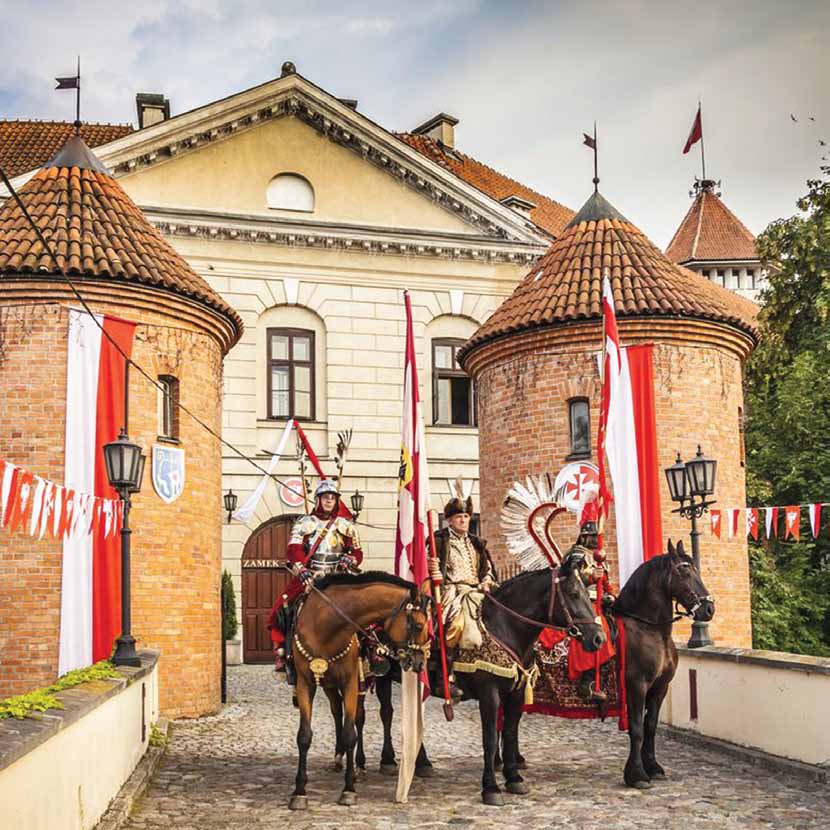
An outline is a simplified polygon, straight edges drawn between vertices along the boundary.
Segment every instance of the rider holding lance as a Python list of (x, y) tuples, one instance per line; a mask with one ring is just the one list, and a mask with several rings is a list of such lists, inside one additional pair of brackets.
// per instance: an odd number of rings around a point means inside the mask
[(293, 526), (286, 555), (297, 574), (272, 609), (268, 623), (275, 652), (275, 670), (279, 672), (286, 671), (290, 683), (294, 673), (288, 671), (287, 658), (290, 659), (290, 642), (286, 644), (286, 623), (295, 601), (312, 581), (335, 570), (349, 571), (358, 568), (362, 561), (363, 555), (357, 530), (353, 522), (340, 513), (340, 494), (335, 483), (329, 479), (323, 479), (315, 491), (315, 507), (311, 514), (300, 517)]

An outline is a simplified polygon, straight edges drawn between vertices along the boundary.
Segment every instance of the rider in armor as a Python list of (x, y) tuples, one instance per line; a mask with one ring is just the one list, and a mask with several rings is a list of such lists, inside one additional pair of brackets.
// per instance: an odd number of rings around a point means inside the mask
[(287, 550), (287, 560), (294, 565), (296, 577), (287, 587), (272, 609), (268, 624), (275, 652), (275, 671), (286, 671), (288, 683), (293, 683), (294, 675), (291, 663), (291, 646), (290, 631), (295, 601), (312, 581), (335, 570), (349, 571), (358, 569), (363, 557), (357, 530), (354, 523), (340, 513), (340, 494), (335, 483), (329, 479), (323, 479), (315, 491), (315, 507), (311, 514), (300, 517), (293, 526)]
[(460, 497), (451, 498), (444, 508), (444, 516), (449, 525), (435, 534), (436, 548), (443, 584), (443, 607), (445, 626), (445, 639), (448, 647), (474, 648), (481, 645), (482, 640), (478, 622), (484, 594), (492, 590), (498, 583), (496, 572), (484, 540), (468, 532), (473, 510), (472, 497)]

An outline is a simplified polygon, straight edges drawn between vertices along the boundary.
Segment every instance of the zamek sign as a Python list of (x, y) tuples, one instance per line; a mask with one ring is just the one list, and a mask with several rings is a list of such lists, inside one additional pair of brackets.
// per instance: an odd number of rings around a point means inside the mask
[(287, 568), (287, 560), (255, 559), (251, 560), (245, 560), (241, 563), (243, 568)]

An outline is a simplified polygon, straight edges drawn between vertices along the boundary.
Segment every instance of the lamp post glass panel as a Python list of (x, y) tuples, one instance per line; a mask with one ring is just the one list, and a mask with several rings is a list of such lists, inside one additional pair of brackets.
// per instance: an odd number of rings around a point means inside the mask
[(356, 489), (354, 494), (350, 497), (352, 511), (354, 519), (356, 520), (362, 511), (364, 503), (364, 495), (362, 494)]
[(236, 510), (238, 499), (237, 495), (230, 488), (229, 491), (225, 494), (223, 498), (225, 510), (228, 512), (227, 521), (230, 525), (233, 514)]
[(122, 501), (121, 556), (121, 601), (122, 633), (116, 641), (116, 649), (112, 660), (115, 665), (140, 666), (140, 660), (135, 648), (135, 640), (131, 634), (130, 540), (131, 532), (129, 527), (130, 495), (140, 491), (145, 459), (139, 446), (131, 442), (123, 428), (117, 440), (104, 445), (103, 450), (108, 477), (110, 484), (118, 493)]
[[(693, 561), (696, 569), (700, 572), (700, 538), (701, 534), (696, 522), (716, 500), (707, 500), (707, 496), (713, 495), (715, 488), (717, 461), (706, 457), (698, 444), (697, 453), (691, 461), (683, 463), (678, 452), (675, 463), (665, 470), (668, 485), (672, 500), (679, 503), (680, 507), (673, 511), (691, 520), (691, 537)], [(694, 648), (713, 644), (708, 631), (708, 623), (694, 620), (688, 647)]]

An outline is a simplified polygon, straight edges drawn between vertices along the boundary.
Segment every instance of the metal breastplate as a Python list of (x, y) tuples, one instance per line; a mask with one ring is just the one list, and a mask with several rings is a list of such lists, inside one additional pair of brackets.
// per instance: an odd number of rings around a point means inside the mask
[(326, 522), (317, 533), (310, 535), (309, 540), (311, 548), (316, 544), (320, 533), (324, 534), (307, 564), (308, 568), (313, 571), (322, 571), (327, 572), (333, 570), (342, 554), (342, 541), (339, 534), (332, 528), (325, 530)]
[(327, 572), (333, 570), (340, 557), (340, 554), (332, 551), (322, 551), (318, 548), (307, 564), (308, 568), (313, 571), (323, 571)]

